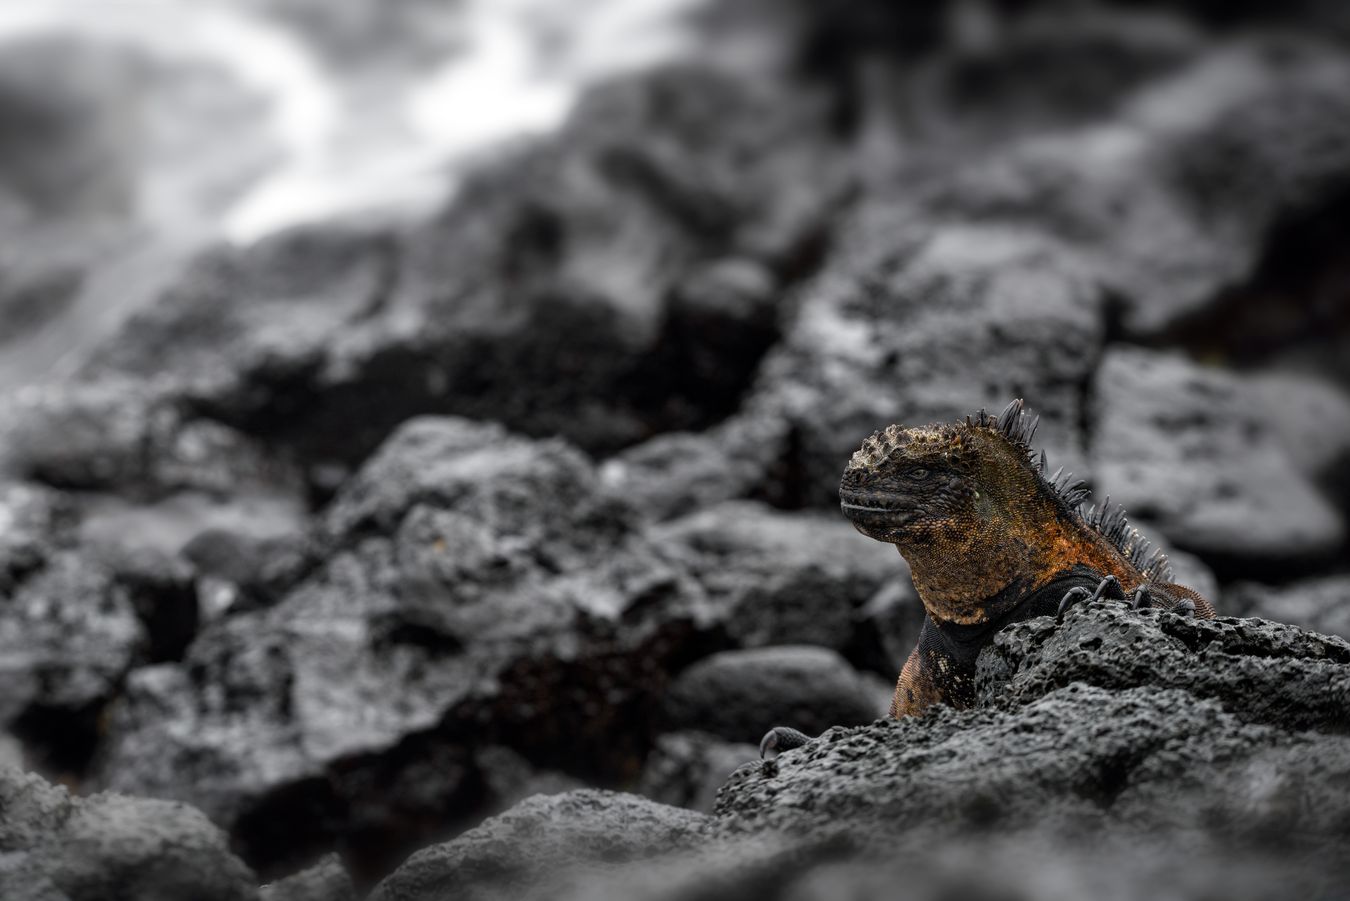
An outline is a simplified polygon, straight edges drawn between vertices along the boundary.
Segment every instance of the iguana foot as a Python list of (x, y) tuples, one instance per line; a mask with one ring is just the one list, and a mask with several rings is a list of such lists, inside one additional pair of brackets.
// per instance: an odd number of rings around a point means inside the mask
[(1189, 598), (1182, 598), (1174, 605), (1167, 609), (1171, 612), (1178, 615), (1188, 617), (1195, 617), (1197, 610), (1195, 602)]
[(1098, 585), (1094, 593), (1089, 593), (1086, 588), (1077, 587), (1066, 592), (1061, 601), (1057, 611), (1057, 620), (1061, 620), (1068, 609), (1086, 599), (1091, 602), (1095, 602), (1105, 598), (1117, 600), (1129, 600), (1126, 595), (1118, 580), (1115, 576), (1107, 575)]
[(775, 727), (764, 736), (760, 743), (760, 757), (766, 759), (771, 759), (781, 753), (801, 746), (810, 741), (811, 737), (797, 730), (786, 727)]
[(1171, 606), (1156, 605), (1154, 595), (1146, 584), (1142, 584), (1130, 593), (1130, 600), (1134, 609), (1147, 609), (1153, 607), (1187, 617), (1194, 617), (1197, 610), (1195, 602), (1191, 598), (1185, 597), (1180, 598)]

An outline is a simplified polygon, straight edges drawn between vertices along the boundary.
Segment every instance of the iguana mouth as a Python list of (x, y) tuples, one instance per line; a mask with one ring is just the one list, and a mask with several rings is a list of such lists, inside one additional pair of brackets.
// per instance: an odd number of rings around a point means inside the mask
[(905, 525), (912, 516), (912, 508), (904, 498), (893, 496), (882, 496), (870, 493), (858, 495), (841, 494), (840, 508), (842, 513), (860, 529), (870, 529), (891, 531)]

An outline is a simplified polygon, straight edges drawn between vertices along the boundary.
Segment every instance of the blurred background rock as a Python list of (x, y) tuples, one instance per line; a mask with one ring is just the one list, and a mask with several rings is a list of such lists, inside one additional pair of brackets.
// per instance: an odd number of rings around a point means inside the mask
[[(211, 898), (251, 897), (257, 884), (314, 865), (265, 897), (342, 897), (389, 874), (412, 850), (459, 835), (532, 793), (615, 787), (704, 813), (768, 725), (861, 725), (880, 715), (923, 616), (902, 558), (852, 532), (834, 506), (842, 464), (863, 438), (886, 423), (950, 419), (1021, 395), (1039, 413), (1053, 469), (1062, 463), (1123, 504), (1224, 614), (1260, 616), (1350, 638), (1350, 52), (1345, 3), (770, 0), (240, 0), (9, 0), (0, 11), (0, 622), (0, 796), (35, 799), (0, 836), (0, 880), (40, 875), (66, 898), (104, 898), (100, 876), (64, 868), (53, 810), (83, 822), (128, 804), (131, 842), (150, 802), (58, 798), (17, 764), (84, 794), (102, 789), (193, 804), (186, 863), (220, 882)], [(1344, 720), (1236, 716), (1232, 691), (1206, 683), (1172, 734), (1131, 726), (1106, 760), (1089, 747), (1033, 802), (1047, 809), (1084, 794), (1111, 832), (1116, 772), (1148, 772), (1166, 742), (1209, 742), (1312, 778), (1341, 764)], [(529, 803), (498, 825), (427, 853), (379, 896), (476, 861), (527, 883), (536, 864), (515, 833), (564, 812), (591, 826), (558, 853), (624, 857), (694, 846), (708, 823), (691, 813), (585, 793)], [(1106, 666), (1087, 695), (1021, 684), (1017, 711), (990, 708), (926, 737), (959, 757), (976, 745), (1015, 756), (1020, 719), (1077, 747), (1103, 718), (1188, 704), (1184, 684), (1158, 676), (1164, 704)], [(1120, 814), (1165, 832), (1147, 867), (1119, 866), (1126, 887), (1175, 886), (1187, 847), (1168, 850), (1164, 824), (1210, 836), (1196, 858), (1216, 874), (1241, 856), (1200, 809), (1242, 810), (1258, 777), (1170, 792), (1174, 772), (1163, 764)], [(775, 863), (792, 848), (747, 846), (722, 834), (707, 840), (747, 867), (727, 884), (821, 897), (887, 874), (833, 874), (834, 837), (804, 854), (797, 885)], [(1017, 839), (992, 841), (969, 810), (969, 854), (993, 854), (1016, 891), (1103, 897), (1085, 851), (1070, 849), (1053, 877), (1011, 864)], [(1231, 644), (1240, 660), (1336, 658), (1338, 646), (1261, 630)], [(743, 773), (720, 806), (730, 826), (782, 817), (769, 790)], [(822, 789), (808, 770), (794, 784), (838, 813), (896, 775), (863, 770)], [(1176, 897), (1257, 897), (1286, 873), (1242, 858), (1260, 877), (1189, 883)], [(1309, 663), (1287, 705), (1323, 712), (1345, 685)], [(964, 886), (947, 856), (913, 879), (923, 898)], [(1343, 780), (1316, 811), (1321, 837), (1350, 822)], [(950, 773), (922, 770), (935, 792), (1003, 792), (997, 766), (975, 790)], [(1032, 855), (1056, 844), (1011, 803)], [(1289, 811), (1262, 808), (1253, 830), (1280, 830)], [(1040, 647), (1025, 671), (1069, 665)]]

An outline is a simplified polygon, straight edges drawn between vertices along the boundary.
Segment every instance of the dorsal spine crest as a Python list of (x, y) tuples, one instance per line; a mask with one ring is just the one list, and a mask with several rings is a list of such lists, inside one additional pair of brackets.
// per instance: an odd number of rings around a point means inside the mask
[(1100, 505), (1089, 505), (1090, 490), (1086, 482), (1060, 469), (1052, 476), (1046, 477), (1047, 458), (1044, 450), (1036, 451), (1031, 444), (1040, 422), (1040, 417), (1027, 415), (1021, 398), (1012, 401), (996, 418), (983, 409), (965, 421), (969, 427), (995, 430), (1021, 452), (1029, 467), (1052, 494), (1061, 500), (1070, 513), (1107, 539), (1149, 582), (1168, 582), (1172, 581), (1172, 568), (1165, 554), (1131, 525), (1124, 509), (1111, 503), (1109, 497)]

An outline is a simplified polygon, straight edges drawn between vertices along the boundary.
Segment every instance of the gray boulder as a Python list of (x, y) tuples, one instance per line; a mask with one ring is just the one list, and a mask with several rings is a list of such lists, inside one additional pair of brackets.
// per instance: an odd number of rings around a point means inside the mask
[(886, 583), (908, 581), (908, 569), (894, 549), (862, 538), (840, 515), (809, 512), (787, 513), (752, 502), (735, 502), (714, 506), (651, 530), (652, 540), (682, 561), (702, 587), (733, 643), (743, 647), (789, 644), (812, 644), (843, 650), (852, 642), (860, 609)]
[(1077, 259), (1056, 240), (1031, 230), (935, 218), (912, 200), (876, 197), (860, 208), (840, 238), (841, 250), (806, 291), (797, 323), (764, 366), (763, 397), (757, 399), (789, 420), (795, 438), (783, 468), (799, 483), (798, 496), (806, 504), (834, 507), (842, 463), (875, 430), (893, 422), (916, 424), (965, 417), (981, 405), (1000, 408), (1014, 395), (1033, 399), (1044, 420), (1039, 438), (1056, 462), (1082, 474), (1083, 447), (1077, 425), (1084, 401), (1076, 388), (1094, 372), (1105, 332), (1102, 296)]
[(705, 813), (712, 813), (717, 793), (733, 772), (742, 765), (758, 758), (759, 750), (754, 744), (728, 741), (703, 732), (686, 731), (664, 734), (657, 739), (649, 755), (638, 783), (637, 792), (656, 801)]
[(745, 409), (725, 421), (700, 432), (666, 432), (616, 454), (603, 461), (600, 472), (606, 490), (630, 503), (649, 519), (666, 520), (737, 498), (760, 497), (785, 507), (795, 506), (785, 494), (790, 478), (780, 469), (788, 454), (789, 425), (781, 416)]
[(429, 222), (386, 231), (327, 224), (272, 238), (251, 249), (210, 252), (153, 307), (134, 318), (83, 370), (88, 379), (162, 376), (176, 394), (237, 429), (316, 463), (356, 464), (401, 422), (417, 414), (446, 413), (494, 419), (528, 435), (563, 435), (589, 451), (612, 451), (666, 430), (704, 427), (732, 414), (777, 330), (776, 299), (803, 247), (816, 238), (839, 178), (806, 177), (830, 150), (819, 134), (823, 110), (807, 96), (742, 82), (711, 70), (671, 69), (598, 88), (587, 95), (555, 138), (510, 155), (470, 177), (451, 205)]
[(431, 417), (406, 424), (343, 489), (314, 531), (315, 566), (275, 604), (208, 622), (180, 664), (141, 668), (130, 675), (94, 769), (99, 785), (190, 801), (231, 831), (248, 860), (270, 875), (347, 839), (353, 843), (353, 872), (384, 872), (409, 850), (453, 826), (472, 825), (491, 775), (473, 750), (506, 746), (540, 769), (571, 765), (576, 776), (612, 783), (637, 770), (648, 739), (645, 724), (673, 669), (719, 645), (711, 611), (698, 584), (635, 531), (632, 512), (601, 492), (593, 465), (563, 441), (530, 441), (491, 425)]
[(672, 728), (704, 731), (733, 742), (756, 744), (774, 726), (790, 726), (812, 735), (834, 725), (867, 723), (885, 714), (885, 703), (879, 703), (871, 682), (862, 678), (841, 656), (824, 648), (805, 646), (779, 646), (718, 653), (695, 664), (675, 678), (663, 701), (664, 721)]
[(226, 836), (196, 810), (183, 805), (104, 794), (79, 799), (31, 774), (0, 765), (0, 885), (17, 890), (4, 896), (42, 901), (178, 901), (189, 897), (206, 901), (252, 901), (258, 897), (255, 878), (247, 866), (230, 853)]
[(337, 855), (327, 855), (318, 862), (301, 872), (262, 887), (258, 901), (357, 901), (357, 894), (350, 878)]
[(21, 198), (28, 208), (40, 216), (119, 215), (129, 213), (135, 187), (134, 170), (135, 128), (127, 125), (136, 96), (135, 71), (132, 55), (115, 48), (63, 37), (41, 37), (7, 42), (0, 77), (0, 187)]
[(692, 846), (708, 828), (711, 821), (706, 816), (632, 796), (586, 790), (550, 797), (533, 798), (450, 842), (420, 851), (373, 891), (369, 901), (480, 901), (515, 899), (546, 884), (555, 890), (568, 884), (569, 869), (599, 860), (615, 866)]
[(1326, 557), (1339, 548), (1345, 529), (1341, 516), (1299, 470), (1245, 383), (1237, 376), (1197, 365), (1176, 354), (1132, 348), (1108, 351), (1095, 378), (1098, 411), (1093, 436), (1097, 491), (1125, 507), (1132, 515), (1153, 525), (1174, 545), (1193, 552), (1218, 569), (1259, 571), (1261, 567), (1287, 567)]
[(9, 591), (41, 565), (53, 554), (58, 544), (68, 544), (74, 523), (73, 506), (69, 498), (59, 492), (34, 483), (0, 481), (0, 590)]
[(0, 728), (9, 729), (28, 744), (34, 759), (54, 769), (79, 771), (96, 739), (102, 707), (116, 695), (124, 678), (146, 645), (146, 633), (126, 592), (106, 569), (89, 563), (74, 551), (63, 551), (48, 560), (0, 602), (0, 677), (7, 687), (0, 704)]
[(1144, 686), (1184, 689), (1196, 697), (1215, 700), (1232, 715), (1245, 722), (1266, 723), (1292, 730), (1312, 729), (1331, 732), (1343, 731), (1350, 691), (1350, 642), (1278, 623), (1222, 617), (1206, 621), (1157, 611), (1133, 612), (1120, 603), (1071, 610), (1060, 627), (1044, 617), (1009, 626), (980, 657), (976, 688), (987, 703), (1020, 704), (1060, 687), (1079, 682), (1116, 690)]
[(1225, 596), (1232, 606), (1234, 613), (1294, 625), (1350, 641), (1350, 576), (1332, 575), (1308, 579), (1282, 586), (1270, 586), (1253, 583), (1239, 583), (1231, 587)]

